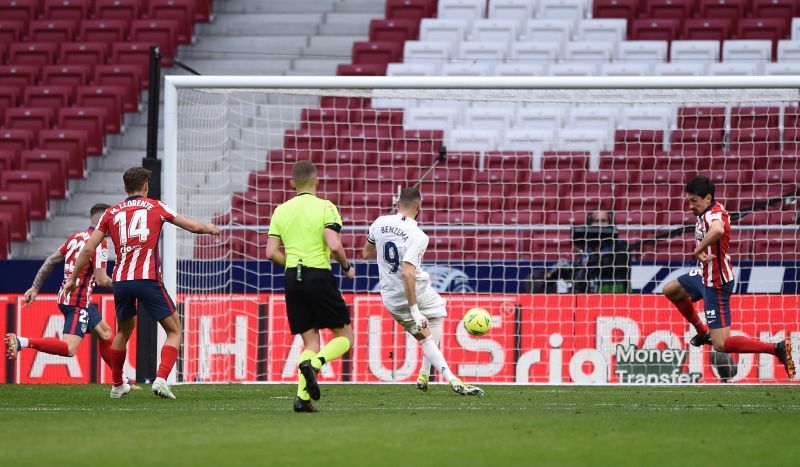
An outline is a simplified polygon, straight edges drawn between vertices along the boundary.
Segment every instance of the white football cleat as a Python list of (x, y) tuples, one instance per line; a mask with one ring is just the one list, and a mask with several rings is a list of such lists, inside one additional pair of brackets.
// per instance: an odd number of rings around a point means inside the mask
[(455, 392), (462, 395), (471, 396), (483, 396), (485, 393), (481, 388), (464, 383), (457, 379), (450, 382), (451, 389)]
[(153, 381), (151, 389), (153, 394), (163, 398), (170, 399), (176, 399), (165, 379), (161, 378), (157, 378)]
[(112, 386), (110, 393), (110, 397), (113, 399), (118, 399), (124, 396), (130, 392), (131, 388), (129, 384), (125, 383), (119, 386)]

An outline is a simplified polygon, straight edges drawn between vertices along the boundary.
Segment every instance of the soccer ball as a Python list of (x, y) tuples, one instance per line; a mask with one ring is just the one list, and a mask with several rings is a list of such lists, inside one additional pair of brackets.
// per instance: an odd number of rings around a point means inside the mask
[(462, 320), (464, 327), (469, 334), (476, 336), (481, 336), (487, 333), (491, 328), (492, 323), (491, 320), (491, 316), (485, 309), (479, 308), (472, 308), (465, 314)]

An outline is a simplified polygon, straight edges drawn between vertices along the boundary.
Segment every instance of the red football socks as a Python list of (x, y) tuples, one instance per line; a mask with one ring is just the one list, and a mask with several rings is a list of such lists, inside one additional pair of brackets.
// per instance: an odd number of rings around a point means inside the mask
[(765, 353), (775, 355), (774, 344), (760, 341), (759, 340), (742, 336), (729, 336), (724, 343), (723, 351), (727, 353)]
[(98, 339), (98, 347), (100, 356), (103, 361), (111, 368), (111, 357), (110, 353), (112, 339), (106, 340)]
[(112, 377), (112, 382), (114, 386), (119, 386), (123, 384), (123, 368), (126, 357), (126, 350), (116, 350), (110, 347), (108, 348)]
[(174, 366), (176, 360), (178, 355), (178, 349), (172, 346), (164, 345), (161, 351), (161, 361), (157, 373), (157, 377), (161, 378), (166, 379)]
[(708, 326), (700, 320), (698, 313), (695, 310), (692, 302), (690, 298), (684, 298), (684, 299), (673, 303), (678, 310), (690, 324), (694, 327), (698, 334), (703, 335), (709, 332)]
[(29, 338), (29, 347), (49, 354), (64, 356), (69, 356), (69, 347), (67, 343), (59, 339), (50, 337), (51, 338)]

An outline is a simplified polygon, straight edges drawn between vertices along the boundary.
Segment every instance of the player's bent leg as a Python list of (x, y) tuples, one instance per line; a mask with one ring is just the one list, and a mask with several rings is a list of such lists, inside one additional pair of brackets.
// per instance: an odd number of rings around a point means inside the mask
[(663, 292), (666, 298), (668, 298), (685, 319), (694, 327), (697, 333), (690, 341), (691, 345), (698, 347), (711, 344), (711, 340), (707, 324), (703, 323), (694, 307), (693, 302), (698, 300), (701, 295), (700, 290), (693, 290), (702, 286), (702, 283), (695, 283), (700, 281), (699, 276), (694, 276), (687, 274), (671, 281), (664, 287)]
[(70, 334), (65, 334), (62, 340), (66, 343), (68, 348), (68, 352), (66, 356), (71, 357), (75, 355), (77, 351), (83, 340), (83, 336), (72, 335)]
[(418, 340), (422, 347), (423, 353), (430, 361), (432, 366), (436, 368), (450, 385), (451, 389), (455, 392), (462, 395), (483, 395), (484, 391), (479, 387), (470, 385), (465, 383), (452, 373), (441, 351), (436, 343), (434, 338), (428, 329), (420, 329), (412, 322), (403, 322), (404, 328)]
[(711, 344), (714, 349), (718, 352), (725, 352), (725, 343), (730, 337), (730, 327), (723, 327), (725, 328), (711, 329), (710, 334)]

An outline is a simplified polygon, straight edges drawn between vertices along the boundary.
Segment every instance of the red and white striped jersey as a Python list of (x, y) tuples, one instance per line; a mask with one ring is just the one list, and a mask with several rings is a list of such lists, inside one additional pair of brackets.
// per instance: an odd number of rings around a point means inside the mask
[(709, 230), (712, 222), (719, 221), (724, 225), (724, 233), (718, 240), (706, 248), (706, 254), (716, 256), (713, 260), (707, 263), (698, 262), (702, 273), (703, 283), (707, 286), (720, 286), (735, 279), (731, 258), (728, 254), (731, 228), (730, 217), (723, 205), (716, 201), (712, 201), (712, 203), (697, 219), (695, 232), (697, 245), (701, 243), (705, 235)]
[(115, 267), (111, 277), (114, 282), (145, 279), (162, 281), (161, 262), (159, 251), (159, 243), (161, 231), (164, 221), (171, 222), (176, 217), (177, 213), (159, 201), (139, 196), (132, 196), (117, 205), (107, 209), (96, 228), (112, 238), (117, 258)]
[(66, 295), (63, 289), (64, 285), (74, 270), (75, 263), (80, 253), (95, 229), (94, 227), (90, 227), (86, 230), (73, 233), (58, 250), (64, 257), (64, 277), (58, 295), (58, 303), (83, 308), (87, 307), (91, 302), (91, 295), (95, 285), (94, 270), (99, 269), (105, 269), (108, 256), (107, 242), (103, 240), (96, 250), (89, 263), (77, 279), (75, 292)]

